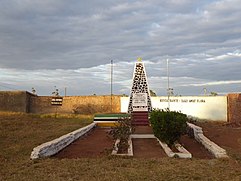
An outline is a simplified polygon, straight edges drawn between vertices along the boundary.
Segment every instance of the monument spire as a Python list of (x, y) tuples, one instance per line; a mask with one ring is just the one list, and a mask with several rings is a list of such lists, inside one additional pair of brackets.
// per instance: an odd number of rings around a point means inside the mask
[[(144, 64), (141, 57), (138, 57), (137, 61), (135, 64), (133, 75), (133, 80), (132, 87), (130, 95), (129, 105), (128, 108), (128, 112), (130, 113), (134, 111), (133, 108), (144, 109), (142, 110), (146, 109), (146, 111), (150, 112), (152, 109), (150, 94), (149, 88), (148, 86), (146, 73)], [(134, 105), (133, 104), (135, 97), (144, 97), (142, 98), (146, 99), (146, 105), (143, 105), (139, 104), (139, 106)], [(136, 101), (138, 102), (138, 100)], [(143, 102), (145, 102), (144, 100)], [(138, 105), (138, 103), (136, 104)]]

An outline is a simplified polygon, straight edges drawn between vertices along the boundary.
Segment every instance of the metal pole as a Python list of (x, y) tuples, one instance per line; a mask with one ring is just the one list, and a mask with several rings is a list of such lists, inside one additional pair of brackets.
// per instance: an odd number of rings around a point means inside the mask
[(113, 92), (113, 60), (111, 60), (111, 114), (112, 112), (112, 102), (113, 96), (112, 98)]
[(168, 108), (170, 111), (170, 93), (169, 80), (169, 61), (167, 58), (167, 87), (168, 101)]
[(65, 92), (64, 94), (66, 97), (67, 93), (67, 87), (65, 87), (64, 91), (65, 89), (64, 93)]

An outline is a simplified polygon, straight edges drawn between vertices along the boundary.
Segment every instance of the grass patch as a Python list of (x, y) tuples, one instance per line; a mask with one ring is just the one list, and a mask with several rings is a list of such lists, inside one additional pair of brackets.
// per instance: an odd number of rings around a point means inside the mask
[(51, 158), (36, 160), (30, 160), (30, 155), (33, 148), (42, 143), (49, 141), (69, 132), (89, 124), (92, 120), (91, 116), (85, 116), (78, 118), (69, 116), (69, 118), (60, 116), (56, 118), (41, 115), (1, 113), (0, 114), (0, 180), (22, 180), (26, 181), (31, 180), (54, 180), (89, 180), (87, 181), (96, 180), (151, 180), (241, 180), (240, 164), (236, 162), (235, 158), (227, 159), (215, 159), (209, 160), (191, 159), (189, 160), (169, 158), (155, 159), (145, 159), (123, 158), (107, 156), (95, 159), (82, 158), (78, 159), (59, 159)]
[(38, 145), (56, 138), (62, 135), (87, 125), (92, 122), (91, 116), (83, 116), (80, 118), (73, 117), (73, 118), (60, 117), (54, 118), (50, 116), (46, 117), (42, 115), (35, 115), (18, 113), (6, 113), (0, 113), (0, 139), (1, 137), (0, 146), (1, 150), (0, 151), (1, 159), (14, 159), (20, 155), (28, 157), (32, 149)]

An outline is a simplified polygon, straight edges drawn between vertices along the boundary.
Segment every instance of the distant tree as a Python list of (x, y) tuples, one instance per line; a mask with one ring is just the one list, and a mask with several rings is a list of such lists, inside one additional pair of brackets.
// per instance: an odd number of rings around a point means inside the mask
[(32, 94), (37, 95), (36, 91), (34, 87), (32, 87)]
[(217, 96), (219, 94), (215, 92), (211, 92), (211, 94), (210, 92), (211, 96)]
[(169, 88), (169, 92), (170, 90), (169, 94), (170, 96), (174, 96), (174, 89), (173, 88)]
[(59, 91), (56, 87), (55, 85), (54, 88), (55, 86), (55, 91), (52, 92), (52, 96), (59, 96)]
[(204, 95), (207, 95), (207, 89), (205, 88), (203, 88), (204, 92)]
[(150, 96), (154, 97), (157, 96), (155, 92), (152, 90), (150, 90)]

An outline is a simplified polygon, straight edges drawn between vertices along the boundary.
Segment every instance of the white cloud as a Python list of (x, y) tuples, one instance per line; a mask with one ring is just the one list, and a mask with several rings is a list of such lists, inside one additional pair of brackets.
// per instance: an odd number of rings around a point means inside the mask
[(232, 80), (228, 81), (222, 81), (210, 82), (195, 84), (190, 84), (190, 86), (206, 86), (217, 85), (221, 85), (236, 84), (241, 84), (241, 80)]
[[(17, 88), (26, 89), (33, 86), (38, 86), (41, 94), (49, 93), (54, 85), (68, 86), (70, 94), (87, 94), (92, 92), (105, 94), (109, 92), (109, 62), (113, 58), (115, 72), (114, 76), (116, 93), (129, 93), (128, 88), (131, 84), (133, 65), (138, 56), (142, 56), (146, 64), (147, 73), (150, 78), (150, 86), (160, 94), (165, 94), (166, 58), (170, 58), (170, 69), (172, 85), (182, 94), (193, 93), (200, 91), (194, 85), (200, 85), (211, 82), (239, 81), (241, 76), (240, 70), (241, 32), (241, 12), (239, 6), (241, 0), (211, 0), (196, 1), (190, 0), (172, 1), (162, 1), (156, 0), (138, 1), (118, 0), (114, 1), (106, 0), (80, 1), (74, 0), (66, 1), (60, 0), (39, 1), (25, 0), (21, 1), (15, 0), (1, 0), (0, 5), (0, 67), (1, 71), (0, 75), (4, 75), (0, 82), (11, 84)], [(239, 84), (224, 84), (225, 87), (214, 87), (223, 92), (239, 88)], [(188, 89), (181, 85), (186, 85), (192, 87)]]

